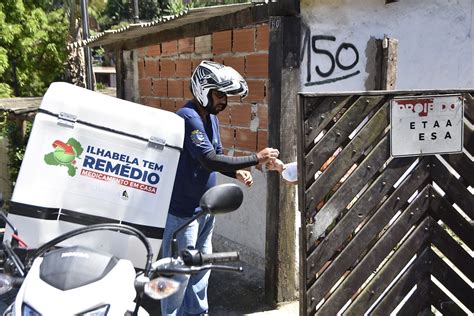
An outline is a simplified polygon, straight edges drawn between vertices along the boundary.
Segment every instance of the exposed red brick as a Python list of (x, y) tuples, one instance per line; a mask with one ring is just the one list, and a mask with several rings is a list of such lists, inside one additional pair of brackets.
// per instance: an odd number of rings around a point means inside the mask
[(255, 29), (253, 28), (248, 28), (246, 29), (237, 29), (233, 31), (232, 53), (233, 52), (253, 52), (255, 49), (254, 40), (255, 42)]
[(187, 59), (182, 59), (176, 60), (176, 77), (183, 78), (190, 78), (192, 73), (191, 70), (191, 65), (192, 67), (191, 60), (186, 58)]
[(159, 77), (160, 73), (160, 71), (159, 62), (156, 60), (152, 60), (149, 59), (145, 60), (145, 68), (144, 66), (145, 73), (145, 77), (154, 78), (155, 78)]
[(214, 58), (213, 56), (213, 61), (221, 64), (224, 64), (224, 58), (219, 56), (215, 56)]
[(253, 132), (248, 129), (244, 128), (237, 128), (236, 131), (235, 147), (238, 149), (252, 151), (250, 152), (255, 152), (257, 148), (257, 132)]
[(161, 44), (162, 55), (167, 55), (165, 56), (173, 55), (177, 54), (178, 50), (178, 41), (176, 40), (172, 40), (174, 41), (165, 42)]
[(175, 77), (175, 62), (172, 60), (166, 59), (162, 60), (164, 59), (160, 60), (160, 77), (165, 78)]
[(183, 96), (183, 81), (181, 80), (168, 80), (168, 95), (169, 97), (178, 98), (182, 98)]
[(268, 51), (269, 49), (269, 29), (268, 24), (264, 24), (259, 26), (256, 28), (256, 50), (259, 51), (263, 50)]
[(158, 98), (148, 98), (147, 101), (147, 105), (155, 108), (160, 108), (161, 106), (161, 100)]
[(152, 57), (158, 57), (161, 53), (161, 44), (156, 44), (158, 45), (155, 45), (147, 47), (146, 54), (147, 56)]
[(152, 80), (150, 79), (139, 79), (139, 89), (140, 97), (144, 97), (151, 96), (152, 94)]
[(183, 96), (185, 100), (189, 100), (193, 98), (193, 96), (190, 87), (190, 80), (188, 79), (183, 81)]
[(194, 50), (194, 38), (192, 37), (188, 37), (190, 38), (186, 38), (178, 40), (178, 52), (181, 53), (192, 53)]
[(176, 108), (176, 110), (180, 109), (182, 107), (186, 104), (188, 100), (184, 99), (180, 100), (175, 100)]
[(143, 58), (139, 58), (137, 63), (138, 67), (138, 78), (141, 79), (145, 77), (145, 62)]
[(268, 54), (260, 54), (256, 55), (250, 55), (246, 56), (245, 61), (245, 76), (252, 77), (268, 78)]
[(194, 69), (205, 59), (193, 59), (192, 62), (192, 71), (194, 71)]
[(225, 31), (212, 33), (212, 52), (216, 54), (230, 52), (232, 47), (232, 33), (233, 32), (230, 30)]
[(195, 53), (200, 54), (210, 53), (212, 49), (212, 37), (209, 33), (209, 35), (200, 36), (195, 38), (194, 41), (194, 49)]
[(254, 80), (248, 79), (247, 81), (246, 79), (249, 89), (249, 93), (245, 101), (248, 102), (264, 103), (265, 97), (265, 80)]
[(238, 157), (242, 156), (246, 156), (250, 155), (256, 151), (241, 150), (237, 149), (235, 149), (233, 153), (233, 156)]
[(223, 145), (223, 147), (227, 148), (231, 148), (234, 147), (235, 137), (235, 129), (226, 127), (220, 127), (220, 131), (221, 141)]
[(239, 104), (232, 104), (231, 109), (230, 107), (231, 124), (234, 126), (244, 127), (248, 127), (250, 126), (251, 114), (251, 104), (247, 103), (243, 103)]
[(241, 101), (241, 97), (239, 96), (229, 96), (227, 97), (228, 99), (228, 103), (240, 103)]
[(268, 105), (266, 104), (259, 104), (257, 110), (257, 115), (259, 122), (259, 128), (266, 129), (268, 129)]
[(168, 89), (167, 84), (168, 80), (166, 79), (154, 79), (153, 82), (153, 92), (154, 96), (161, 97), (166, 97), (168, 94)]
[(219, 113), (218, 115), (219, 121), (219, 125), (222, 126), (224, 125), (229, 126), (231, 123), (231, 117), (230, 119), (231, 111), (231, 107), (232, 106), (228, 105), (225, 110)]
[(244, 76), (245, 66), (245, 60), (243, 56), (241, 57), (225, 57), (224, 60), (224, 64), (233, 68), (243, 76)]
[(268, 131), (259, 129), (257, 132), (257, 151), (259, 151), (267, 147), (268, 147)]
[(171, 99), (163, 98), (165, 99), (161, 99), (161, 108), (168, 111), (175, 112), (176, 111), (176, 107), (175, 100)]
[(140, 48), (138, 49), (137, 50), (138, 58), (142, 58), (145, 57), (146, 53), (146, 48)]

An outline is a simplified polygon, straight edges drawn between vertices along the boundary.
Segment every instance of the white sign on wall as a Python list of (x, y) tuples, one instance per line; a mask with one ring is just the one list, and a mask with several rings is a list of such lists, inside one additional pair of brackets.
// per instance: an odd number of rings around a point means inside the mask
[(405, 97), (397, 97), (392, 99), (390, 103), (391, 111), (390, 124), (391, 122), (391, 154), (395, 157), (414, 156), (447, 153), (457, 153), (462, 152), (463, 144), (463, 99), (461, 95), (431, 95), (433, 96)]

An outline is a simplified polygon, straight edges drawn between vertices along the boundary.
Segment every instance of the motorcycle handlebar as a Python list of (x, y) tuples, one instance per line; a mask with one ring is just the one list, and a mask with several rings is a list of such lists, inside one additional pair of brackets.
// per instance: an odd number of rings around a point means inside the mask
[(242, 272), (244, 268), (240, 267), (208, 264), (209, 265), (195, 266), (180, 266), (180, 265), (161, 267), (157, 268), (154, 272), (158, 275), (183, 274), (194, 274), (202, 271), (209, 270), (216, 270), (227, 271)]
[(220, 263), (224, 262), (235, 261), (239, 259), (239, 252), (228, 252), (209, 254), (201, 254), (200, 251), (192, 249), (187, 249), (181, 252), (181, 257), (176, 259), (171, 257), (162, 258), (153, 264), (152, 268), (154, 276), (161, 275), (165, 276), (175, 274), (192, 274), (207, 270), (220, 270), (241, 272), (243, 271), (242, 267), (229, 266), (216, 264), (214, 263)]
[(210, 254), (202, 254), (202, 262), (203, 264), (214, 263), (219, 263), (224, 262), (235, 261), (239, 260), (239, 253), (235, 251), (231, 252), (214, 253)]
[(185, 265), (190, 266), (201, 266), (207, 264), (219, 263), (233, 261), (237, 261), (239, 258), (239, 253), (235, 251), (231, 252), (227, 252), (207, 254), (203, 254), (199, 251), (194, 249), (186, 249), (181, 252), (181, 256)]

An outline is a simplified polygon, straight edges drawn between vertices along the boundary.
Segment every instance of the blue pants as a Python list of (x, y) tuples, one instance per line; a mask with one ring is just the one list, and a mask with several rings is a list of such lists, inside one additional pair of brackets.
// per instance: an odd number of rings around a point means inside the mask
[[(161, 300), (161, 311), (163, 316), (167, 315), (174, 316), (197, 315), (208, 312), (207, 290), (210, 271), (204, 271), (197, 274), (190, 275), (177, 275), (173, 278), (181, 283), (179, 291), (165, 299)], [(180, 250), (188, 248), (200, 250), (204, 254), (212, 253), (212, 234), (214, 226), (214, 216), (207, 214), (197, 220), (192, 222), (177, 235), (178, 246)], [(181, 218), (168, 214), (166, 225), (162, 242), (162, 257), (171, 257), (171, 245), (172, 235), (176, 228), (185, 222), (190, 218)]]

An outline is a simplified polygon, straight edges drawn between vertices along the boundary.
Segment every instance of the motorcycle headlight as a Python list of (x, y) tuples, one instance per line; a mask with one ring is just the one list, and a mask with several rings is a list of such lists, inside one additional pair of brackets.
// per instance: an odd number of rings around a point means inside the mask
[(80, 316), (106, 316), (110, 307), (110, 305), (104, 305), (102, 306), (101, 306), (92, 310), (91, 310), (78, 314)]
[(172, 279), (163, 277), (159, 277), (146, 283), (144, 287), (144, 291), (146, 295), (156, 300), (160, 300), (169, 296), (173, 294), (178, 291), (180, 283)]
[(22, 316), (40, 316), (42, 315), (28, 305), (27, 304), (23, 304), (22, 307)]

